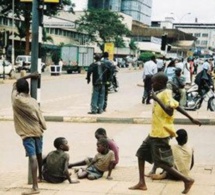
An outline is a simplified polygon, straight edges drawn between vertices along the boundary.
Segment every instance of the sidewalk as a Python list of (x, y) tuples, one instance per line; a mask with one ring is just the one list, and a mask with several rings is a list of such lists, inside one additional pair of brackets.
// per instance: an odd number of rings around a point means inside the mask
[[(70, 184), (66, 181), (60, 184), (40, 183), (39, 182), (40, 192), (41, 195), (70, 195), (68, 194), (77, 195), (140, 195), (144, 194), (149, 195), (180, 195), (183, 188), (183, 183), (180, 181), (172, 181), (168, 180), (154, 181), (146, 177), (146, 182), (148, 189), (147, 191), (140, 191), (128, 190), (128, 187), (132, 186), (137, 183), (138, 177), (138, 172), (137, 167), (118, 167), (112, 172), (113, 180), (106, 180), (104, 175), (101, 179), (94, 181), (90, 181), (86, 179), (81, 180), (79, 184)], [(206, 167), (202, 166), (195, 166), (192, 172), (192, 177), (196, 180), (189, 193), (189, 195), (215, 195), (215, 177), (214, 170), (215, 166)], [(5, 178), (3, 182), (0, 183), (0, 195), (20, 195), (24, 191), (28, 190), (32, 186), (26, 184), (26, 180), (22, 179), (26, 177), (26, 173), (22, 172), (18, 172), (7, 174), (1, 173), (1, 178)], [(72, 178), (75, 178), (75, 175), (73, 174)], [(149, 171), (148, 167), (145, 171)], [(11, 177), (13, 179), (11, 182)]]

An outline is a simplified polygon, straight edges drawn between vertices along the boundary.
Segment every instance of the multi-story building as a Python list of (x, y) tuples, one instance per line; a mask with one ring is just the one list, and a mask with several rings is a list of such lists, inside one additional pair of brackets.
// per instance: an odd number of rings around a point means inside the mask
[(195, 44), (197, 49), (215, 49), (215, 24), (213, 23), (201, 23), (195, 22), (197, 23), (173, 23), (173, 27), (189, 34), (191, 34), (195, 37), (197, 38), (196, 43)]
[(124, 13), (133, 17), (133, 20), (135, 20), (144, 24), (149, 25), (151, 24), (151, 16), (152, 4), (152, 0), (122, 0), (121, 11)]
[(197, 50), (212, 49), (214, 50), (215, 48), (215, 23), (199, 23), (197, 20), (193, 23), (176, 23), (174, 22), (174, 18), (168, 17), (166, 17), (164, 21), (152, 21), (152, 27), (160, 28), (165, 29), (165, 28), (172, 29), (177, 29), (193, 36), (197, 38), (195, 42), (195, 46)]
[(88, 0), (88, 8), (95, 8), (110, 9), (110, 10), (120, 12), (121, 10), (121, 0), (99, 0), (101, 1), (95, 0)]
[(133, 19), (134, 20), (142, 23), (149, 26), (151, 22), (151, 16), (152, 4), (152, 0), (99, 0), (101, 1), (95, 0), (88, 0), (88, 8), (96, 8), (109, 9), (113, 11), (116, 11), (121, 12), (132, 17)]

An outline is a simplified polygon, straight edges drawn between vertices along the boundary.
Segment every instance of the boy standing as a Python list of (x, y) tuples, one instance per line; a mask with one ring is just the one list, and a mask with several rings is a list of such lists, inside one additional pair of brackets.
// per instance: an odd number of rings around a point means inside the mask
[(69, 154), (64, 151), (69, 151), (69, 147), (68, 142), (64, 137), (59, 137), (54, 140), (54, 147), (57, 149), (54, 151), (50, 152), (44, 160), (43, 171), (43, 177), (47, 182), (54, 183), (61, 183), (65, 181), (66, 180), (68, 180), (70, 184), (75, 183), (79, 183), (79, 181), (72, 181), (70, 177), (70, 174), (68, 170), (69, 160)]
[(44, 117), (43, 117), (38, 104), (36, 100), (29, 95), (29, 85), (26, 79), (31, 78), (38, 78), (40, 74), (34, 73), (26, 76), (19, 79), (14, 83), (11, 97), (12, 101), (15, 129), (17, 134), (22, 138), (24, 147), (26, 151), (26, 153), (29, 158), (30, 163), (30, 167), (32, 174), (33, 185), (31, 191), (21, 193), (24, 195), (32, 194), (36, 194), (40, 193), (38, 187), (37, 168), (39, 168), (39, 179), (42, 180), (42, 175), (41, 171), (42, 165), (42, 155), (43, 135), (43, 131), (46, 130), (46, 125)]
[(199, 125), (202, 125), (199, 121), (194, 119), (185, 111), (180, 107), (178, 102), (173, 99), (171, 90), (166, 89), (166, 85), (168, 80), (167, 76), (163, 73), (159, 72), (152, 77), (152, 87), (154, 91), (152, 94), (152, 98), (155, 100), (153, 108), (152, 121), (151, 131), (149, 135), (143, 142), (136, 154), (138, 158), (139, 172), (139, 182), (134, 186), (128, 189), (135, 190), (147, 190), (144, 176), (145, 168), (145, 161), (152, 163), (154, 162), (155, 166), (163, 169), (175, 177), (183, 181), (184, 183), (184, 189), (182, 193), (188, 193), (194, 182), (194, 180), (182, 174), (176, 170), (173, 166), (173, 160), (172, 151), (169, 142), (170, 138), (176, 136), (173, 122), (174, 120), (174, 108), (189, 118), (192, 123)]

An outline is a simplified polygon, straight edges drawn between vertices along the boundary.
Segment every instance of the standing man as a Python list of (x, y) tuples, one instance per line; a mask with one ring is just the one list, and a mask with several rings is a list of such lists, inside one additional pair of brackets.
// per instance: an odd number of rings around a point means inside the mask
[(31, 190), (27, 192), (23, 192), (22, 195), (32, 194), (36, 194), (40, 193), (38, 188), (37, 167), (39, 170), (39, 180), (42, 180), (42, 155), (43, 135), (43, 131), (46, 130), (46, 125), (44, 117), (43, 117), (38, 104), (36, 100), (30, 96), (29, 91), (29, 85), (26, 79), (31, 78), (38, 78), (40, 74), (34, 73), (26, 76), (19, 79), (14, 83), (12, 93), (12, 103), (14, 119), (15, 128), (16, 132), (22, 139), (23, 144), (26, 152), (26, 154), (29, 158), (30, 166), (31, 174), (32, 172), (33, 185)]
[(152, 56), (150, 61), (148, 61), (144, 64), (143, 77), (144, 87), (144, 91), (142, 100), (142, 104), (144, 104), (146, 100), (146, 104), (150, 104), (150, 96), (152, 88), (151, 85), (152, 84), (151, 81), (153, 75), (157, 73), (158, 69), (157, 71), (156, 59), (155, 56)]
[(88, 114), (100, 114), (103, 112), (105, 95), (105, 85), (110, 76), (110, 72), (108, 68), (106, 66), (104, 62), (101, 62), (101, 57), (98, 55), (94, 56), (95, 62), (90, 65), (87, 72), (87, 83), (89, 84), (91, 80), (91, 75), (92, 73), (92, 78), (93, 90), (91, 100), (91, 112), (88, 112)]
[(108, 79), (106, 81), (105, 85), (105, 89), (104, 104), (103, 111), (106, 111), (108, 98), (108, 89), (113, 78), (113, 69), (114, 65), (113, 64), (108, 58), (109, 58), (109, 54), (108, 52), (104, 52), (103, 57), (103, 61), (106, 67), (109, 71), (110, 74)]

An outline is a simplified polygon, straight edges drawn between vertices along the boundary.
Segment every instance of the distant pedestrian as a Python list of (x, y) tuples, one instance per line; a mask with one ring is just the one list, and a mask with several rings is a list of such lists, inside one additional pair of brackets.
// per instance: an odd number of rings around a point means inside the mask
[[(175, 76), (172, 77), (172, 82), (171, 80), (172, 85), (174, 85), (177, 90), (176, 94), (174, 95), (179, 97), (175, 98), (178, 102), (179, 100), (179, 105), (184, 108), (186, 105), (186, 99), (187, 101), (186, 92), (185, 85), (186, 85), (185, 81), (186, 81), (185, 77), (181, 74), (182, 70), (180, 68), (176, 68), (175, 71)], [(174, 93), (174, 90), (173, 91)]]
[(73, 181), (70, 176), (71, 176), (71, 172), (70, 174), (68, 170), (69, 160), (69, 154), (65, 152), (68, 151), (69, 151), (69, 147), (68, 142), (64, 137), (59, 137), (54, 140), (54, 146), (56, 149), (56, 150), (49, 153), (43, 161), (43, 172), (42, 170), (44, 180), (51, 183), (61, 183), (67, 180), (72, 184), (73, 183), (79, 183), (79, 181)]
[(143, 105), (146, 101), (146, 104), (150, 104), (151, 94), (152, 87), (151, 86), (151, 80), (154, 74), (156, 74), (158, 70), (156, 62), (156, 60), (155, 56), (152, 56), (150, 61), (147, 61), (144, 65), (143, 74), (144, 90), (144, 91), (143, 95), (142, 100)]
[(26, 79), (31, 78), (38, 78), (40, 74), (34, 73), (26, 76), (19, 79), (14, 83), (12, 93), (12, 102), (14, 121), (16, 133), (21, 137), (26, 153), (29, 158), (31, 174), (32, 174), (33, 185), (31, 190), (26, 192), (21, 193), (24, 195), (32, 194), (36, 194), (40, 193), (38, 186), (37, 170), (39, 167), (39, 180), (42, 180), (42, 157), (43, 135), (43, 131), (46, 130), (46, 125), (44, 117), (43, 117), (37, 101), (29, 95), (29, 85)]
[(62, 67), (64, 63), (63, 64), (63, 59), (60, 59), (58, 64), (61, 68)]
[(175, 75), (176, 63), (176, 59), (172, 59), (174, 60), (170, 60), (172, 61), (169, 63), (164, 71), (165, 75), (168, 77), (168, 81), (171, 81), (172, 79)]
[(178, 172), (173, 166), (173, 160), (172, 151), (169, 142), (170, 138), (176, 136), (173, 122), (174, 120), (174, 109), (175, 109), (190, 119), (191, 122), (198, 125), (202, 125), (199, 121), (194, 119), (184, 110), (180, 107), (178, 102), (173, 99), (171, 90), (166, 89), (166, 85), (168, 80), (167, 76), (164, 73), (160, 72), (153, 76), (152, 81), (152, 85), (154, 92), (152, 92), (152, 96), (154, 103), (152, 114), (152, 122), (151, 131), (138, 150), (136, 154), (138, 158), (139, 176), (139, 181), (136, 185), (129, 188), (129, 189), (134, 190), (148, 190), (145, 181), (145, 161), (150, 163), (154, 163), (156, 167), (160, 167), (175, 177), (183, 181), (185, 187), (183, 192), (184, 194), (188, 193), (194, 182), (194, 180)]
[(114, 167), (119, 163), (119, 148), (116, 143), (113, 139), (108, 138), (106, 131), (104, 128), (98, 128), (95, 133), (95, 136), (97, 140), (105, 138), (106, 139), (107, 139), (109, 147), (109, 149), (113, 151), (115, 156)]
[(157, 64), (156, 62), (157, 66), (158, 72), (163, 71), (165, 67), (165, 66), (164, 62), (165, 64), (164, 60), (165, 62), (165, 57), (159, 57), (161, 58), (157, 59), (156, 60)]
[(105, 96), (105, 88), (107, 80), (109, 80), (110, 75), (110, 71), (108, 67), (106, 66), (104, 62), (101, 62), (101, 58), (100, 55), (97, 55), (93, 58), (95, 58), (95, 62), (90, 65), (87, 72), (87, 77), (86, 77), (88, 85), (90, 83), (91, 79), (91, 74), (92, 76), (92, 80), (93, 90), (91, 98), (91, 111), (87, 113), (89, 114), (101, 114), (104, 110), (103, 111), (104, 106)]
[(103, 111), (106, 111), (108, 99), (108, 88), (109, 88), (111, 83), (113, 79), (114, 70), (114, 66), (112, 62), (112, 61), (109, 60), (109, 54), (108, 52), (104, 52), (103, 57), (102, 63), (103, 61), (106, 67), (110, 73), (110, 75), (106, 81), (105, 86), (105, 93), (104, 102)]
[(80, 179), (87, 178), (90, 180), (93, 180), (101, 178), (103, 176), (104, 172), (108, 171), (108, 174), (106, 178), (107, 179), (109, 180), (112, 179), (111, 174), (114, 167), (115, 158), (114, 156), (114, 152), (109, 149), (108, 140), (104, 138), (97, 140), (97, 150), (98, 152), (93, 159), (89, 158), (79, 162), (70, 164), (69, 167), (70, 168), (77, 166), (82, 166), (87, 165), (87, 168), (81, 168), (77, 170), (76, 170), (78, 178)]
[(191, 71), (190, 73), (191, 69), (191, 61), (193, 61), (189, 58), (187, 58), (187, 60), (184, 65), (184, 70), (183, 68), (184, 75), (186, 79), (186, 83), (187, 85), (191, 85)]

